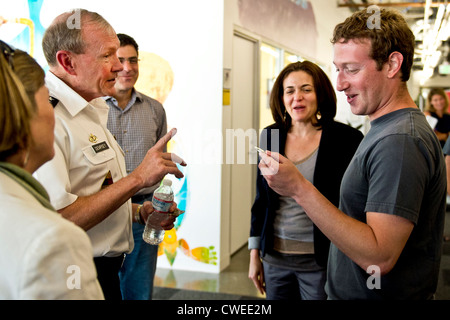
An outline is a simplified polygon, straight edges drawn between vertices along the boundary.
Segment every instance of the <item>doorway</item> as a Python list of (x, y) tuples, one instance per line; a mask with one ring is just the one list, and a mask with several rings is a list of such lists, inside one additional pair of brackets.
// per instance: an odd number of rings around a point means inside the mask
[(256, 161), (257, 157), (253, 147), (257, 144), (259, 132), (258, 127), (258, 96), (257, 91), (258, 67), (258, 42), (252, 39), (236, 33), (233, 37), (233, 48), (231, 104), (231, 127), (236, 134), (232, 139), (245, 139), (245, 147), (235, 142), (231, 170), (230, 197), (230, 256), (247, 243), (250, 230), (251, 208), (255, 195)]

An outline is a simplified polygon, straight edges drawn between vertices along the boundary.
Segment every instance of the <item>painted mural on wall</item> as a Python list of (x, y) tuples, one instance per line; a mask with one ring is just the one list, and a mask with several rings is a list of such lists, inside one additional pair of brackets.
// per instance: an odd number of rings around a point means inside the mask
[(282, 45), (299, 52), (307, 52), (309, 56), (316, 56), (316, 41), (318, 34), (314, 12), (310, 1), (302, 0), (238, 0), (240, 22), (244, 28), (269, 39), (275, 39)]
[(6, 4), (8, 5), (0, 11), (0, 20), (2, 41), (3, 39), (15, 47), (26, 51), (35, 58), (38, 63), (45, 68), (46, 64), (45, 58), (41, 49), (40, 48), (45, 29), (41, 23), (40, 18), (40, 13), (44, 0), (29, 0), (25, 1), (17, 1)]
[[(41, 10), (46, 0), (26, 0), (12, 2), (13, 6), (8, 9), (0, 7), (0, 38), (17, 48), (26, 51), (35, 58), (42, 67), (47, 71), (48, 67), (40, 45), (46, 28), (41, 24)], [(171, 267), (177, 257), (177, 253), (181, 252), (189, 258), (202, 263), (213, 265), (217, 265), (216, 249), (213, 245), (190, 248), (188, 239), (184, 238), (178, 239), (177, 232), (186, 216), (189, 215), (189, 202), (190, 194), (188, 188), (189, 173), (187, 168), (179, 166), (185, 177), (178, 180), (173, 179), (173, 187), (176, 201), (179, 209), (187, 212), (178, 217), (172, 230), (166, 231), (164, 241), (159, 245), (158, 256), (164, 255)], [(136, 85), (136, 89), (154, 98), (163, 104), (171, 93), (175, 75), (169, 62), (162, 57), (154, 53), (144, 51), (140, 51), (140, 76)], [(175, 138), (167, 146), (168, 152), (174, 152), (182, 156), (182, 148)]]
[[(143, 51), (139, 51), (140, 65), (140, 70), (139, 79), (136, 85), (136, 89), (156, 99), (163, 105), (169, 95), (173, 85), (174, 75), (170, 63), (158, 55)], [(174, 228), (165, 232), (164, 239), (158, 248), (158, 256), (165, 255), (171, 267), (175, 261), (178, 252), (180, 251), (188, 257), (203, 263), (216, 265), (217, 258), (214, 246), (190, 248), (188, 241), (183, 238), (178, 240), (177, 231), (181, 225), (186, 213), (184, 213), (177, 218)], [(186, 176), (180, 180), (172, 182), (177, 206), (182, 210), (186, 210), (188, 198), (187, 177), (184, 167), (178, 167)], [(182, 154), (178, 148), (176, 140), (171, 140), (168, 144), (168, 152), (173, 152), (178, 154)]]

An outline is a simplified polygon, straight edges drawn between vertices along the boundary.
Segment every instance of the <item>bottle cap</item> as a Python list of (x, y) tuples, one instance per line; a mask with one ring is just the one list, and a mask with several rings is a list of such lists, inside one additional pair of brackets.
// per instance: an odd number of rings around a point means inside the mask
[(171, 186), (172, 185), (172, 181), (168, 179), (164, 179), (162, 182), (163, 185), (167, 186)]

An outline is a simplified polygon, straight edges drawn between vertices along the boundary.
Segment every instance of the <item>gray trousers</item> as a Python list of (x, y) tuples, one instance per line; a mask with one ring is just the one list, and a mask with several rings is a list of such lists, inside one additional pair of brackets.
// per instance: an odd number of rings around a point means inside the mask
[(266, 299), (271, 300), (321, 300), (326, 300), (327, 298), (324, 288), (326, 280), (326, 270), (312, 271), (298, 271), (271, 265), (264, 261), (263, 260), (264, 276), (266, 291)]

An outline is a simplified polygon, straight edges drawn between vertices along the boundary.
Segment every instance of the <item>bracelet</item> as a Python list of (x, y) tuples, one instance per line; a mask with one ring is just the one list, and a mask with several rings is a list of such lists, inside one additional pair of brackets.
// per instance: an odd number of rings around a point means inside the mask
[(145, 223), (142, 218), (140, 212), (143, 205), (141, 205), (143, 204), (139, 205), (135, 213), (134, 217), (136, 222), (137, 222), (142, 225), (145, 225)]

